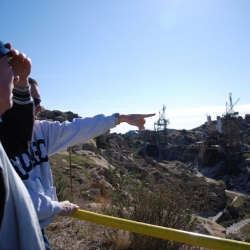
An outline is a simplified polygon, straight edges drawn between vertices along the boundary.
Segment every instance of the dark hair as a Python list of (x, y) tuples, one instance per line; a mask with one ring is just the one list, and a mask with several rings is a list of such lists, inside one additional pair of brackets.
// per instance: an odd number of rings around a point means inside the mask
[(39, 85), (38, 82), (34, 79), (30, 77), (28, 79), (30, 85), (34, 85), (38, 86)]

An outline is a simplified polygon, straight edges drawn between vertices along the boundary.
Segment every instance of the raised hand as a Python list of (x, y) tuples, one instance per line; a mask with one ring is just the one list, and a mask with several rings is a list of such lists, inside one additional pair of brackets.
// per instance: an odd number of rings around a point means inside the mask
[(10, 62), (10, 64), (18, 77), (15, 79), (14, 83), (16, 86), (20, 86), (24, 87), (28, 85), (28, 77), (31, 71), (31, 61), (30, 59), (26, 57), (26, 55), (15, 50), (11, 50), (13, 57), (13, 58)]
[(28, 59), (24, 53), (21, 53), (17, 50), (13, 49), (11, 44), (6, 42), (5, 47), (7, 47), (9, 50), (10, 48), (9, 63), (13, 69), (15, 78), (14, 79), (14, 83), (15, 85), (20, 87), (24, 87), (28, 86), (28, 77), (31, 71), (31, 61), (29, 58)]

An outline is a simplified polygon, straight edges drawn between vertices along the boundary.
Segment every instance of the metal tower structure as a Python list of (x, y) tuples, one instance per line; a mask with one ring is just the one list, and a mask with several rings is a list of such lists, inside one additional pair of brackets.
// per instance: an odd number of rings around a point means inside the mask
[(201, 152), (200, 150), (202, 160), (204, 165), (211, 166), (215, 165), (220, 159), (225, 158), (228, 164), (233, 164), (237, 163), (240, 158), (240, 144), (241, 146), (240, 137), (239, 121), (238, 117), (239, 113), (234, 111), (234, 105), (241, 99), (239, 99), (233, 104), (232, 98), (232, 94), (229, 92), (229, 103), (230, 104), (226, 103), (226, 110), (224, 114), (222, 114), (222, 119), (217, 115), (217, 123), (213, 122), (210, 116), (207, 116), (208, 120), (207, 125), (206, 137), (201, 145)]
[[(165, 113), (166, 107), (164, 104), (163, 107), (162, 111), (159, 111), (159, 118), (154, 124), (154, 130), (156, 131), (157, 137), (158, 142), (162, 145), (166, 145), (167, 143), (167, 124), (169, 124), (169, 120), (165, 118)], [(163, 134), (162, 136), (162, 132), (163, 130)]]
[(233, 148), (236, 149), (239, 144), (240, 139), (239, 136), (239, 122), (237, 116), (239, 113), (234, 111), (234, 109), (233, 109), (235, 105), (240, 99), (240, 97), (233, 105), (232, 99), (232, 95), (233, 94), (229, 93), (229, 99), (230, 103), (229, 106), (226, 102), (226, 112), (223, 116), (222, 121), (222, 126), (223, 136), (225, 147), (229, 148)]
[(169, 120), (165, 118), (165, 111), (166, 107), (163, 105), (163, 107), (162, 111), (159, 111), (159, 116), (158, 120), (154, 123), (154, 131), (145, 130), (140, 132), (144, 137), (144, 154), (150, 157), (152, 157), (160, 161), (162, 157), (162, 149), (167, 143), (167, 124), (169, 124)]
[(240, 99), (240, 97), (233, 105), (232, 99), (232, 95), (233, 94), (229, 93), (229, 100), (230, 102), (229, 107), (227, 103), (226, 104), (226, 115), (238, 115), (238, 112), (234, 112), (233, 108), (235, 105)]

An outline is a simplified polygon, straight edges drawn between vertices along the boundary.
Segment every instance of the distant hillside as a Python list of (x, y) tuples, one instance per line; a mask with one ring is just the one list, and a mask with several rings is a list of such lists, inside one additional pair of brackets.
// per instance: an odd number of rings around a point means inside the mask
[[(123, 193), (119, 189), (125, 176), (131, 183), (128, 187), (137, 182), (137, 186), (144, 185), (148, 188), (147, 183), (149, 179), (153, 180), (157, 186), (168, 190), (175, 182), (181, 195), (187, 195), (188, 199), (195, 204), (199, 204), (199, 208), (194, 205), (193, 209), (197, 217), (197, 223), (193, 230), (200, 233), (221, 237), (231, 238), (243, 241), (250, 241), (250, 209), (250, 155), (245, 155), (241, 162), (231, 170), (223, 161), (211, 167), (203, 167), (197, 156), (198, 152), (191, 149), (200, 139), (200, 133), (205, 125), (201, 126), (192, 130), (168, 130), (168, 144), (162, 149), (162, 159), (145, 156), (144, 152), (145, 144), (145, 138), (142, 133), (130, 135), (119, 135), (115, 133), (108, 133), (73, 147), (50, 157), (54, 180), (60, 200), (70, 200), (80, 205), (81, 209), (102, 213), (108, 210), (114, 196), (120, 194), (126, 197), (125, 201), (131, 198), (133, 194)], [(47, 229), (51, 243), (55, 249), (117, 249), (117, 242), (110, 243), (107, 237), (107, 228), (83, 221), (56, 216), (53, 223)], [(47, 119), (60, 122), (78, 117), (78, 115), (71, 112), (52, 111), (44, 110), (38, 119)], [(240, 118), (240, 139), (250, 147), (250, 120)], [(134, 249), (125, 244), (124, 248), (118, 249)], [(128, 244), (130, 236), (126, 236)], [(179, 209), (184, 205), (179, 204)], [(174, 199), (178, 200), (177, 194)]]

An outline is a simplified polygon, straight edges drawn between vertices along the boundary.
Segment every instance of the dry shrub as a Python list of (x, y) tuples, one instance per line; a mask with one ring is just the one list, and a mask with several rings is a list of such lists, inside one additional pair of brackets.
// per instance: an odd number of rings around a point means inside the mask
[[(46, 228), (46, 232), (49, 238), (49, 240), (54, 250), (60, 250), (71, 249), (75, 250), (100, 249), (106, 249), (103, 243), (107, 241), (103, 235), (104, 230), (103, 226), (93, 223), (82, 220), (79, 220), (71, 217), (65, 216), (55, 216), (52, 223)], [(94, 212), (98, 212), (99, 208), (90, 208), (88, 203), (84, 202), (83, 200), (79, 200), (75, 199), (74, 202), (78, 204), (82, 208), (80, 209), (91, 210)]]
[[(193, 215), (195, 212), (195, 207), (200, 207), (198, 203), (199, 203), (198, 199), (189, 199), (194, 196), (192, 189), (183, 187), (183, 183), (177, 180), (174, 180), (166, 187), (155, 183), (154, 179), (150, 178), (142, 181), (138, 181), (138, 176), (134, 178), (127, 175), (120, 178), (115, 178), (116, 174), (114, 174), (113, 183), (116, 186), (111, 195), (111, 205), (103, 207), (103, 212), (112, 216), (155, 225), (170, 228), (188, 231), (194, 230), (195, 220)], [(105, 235), (110, 245), (111, 245), (116, 249), (128, 249), (132, 250), (137, 249), (150, 250), (155, 249), (159, 250), (164, 249), (191, 249), (191, 247), (182, 243), (162, 239), (133, 233), (126, 234), (126, 241), (124, 244), (124, 234), (121, 230), (105, 228)]]

